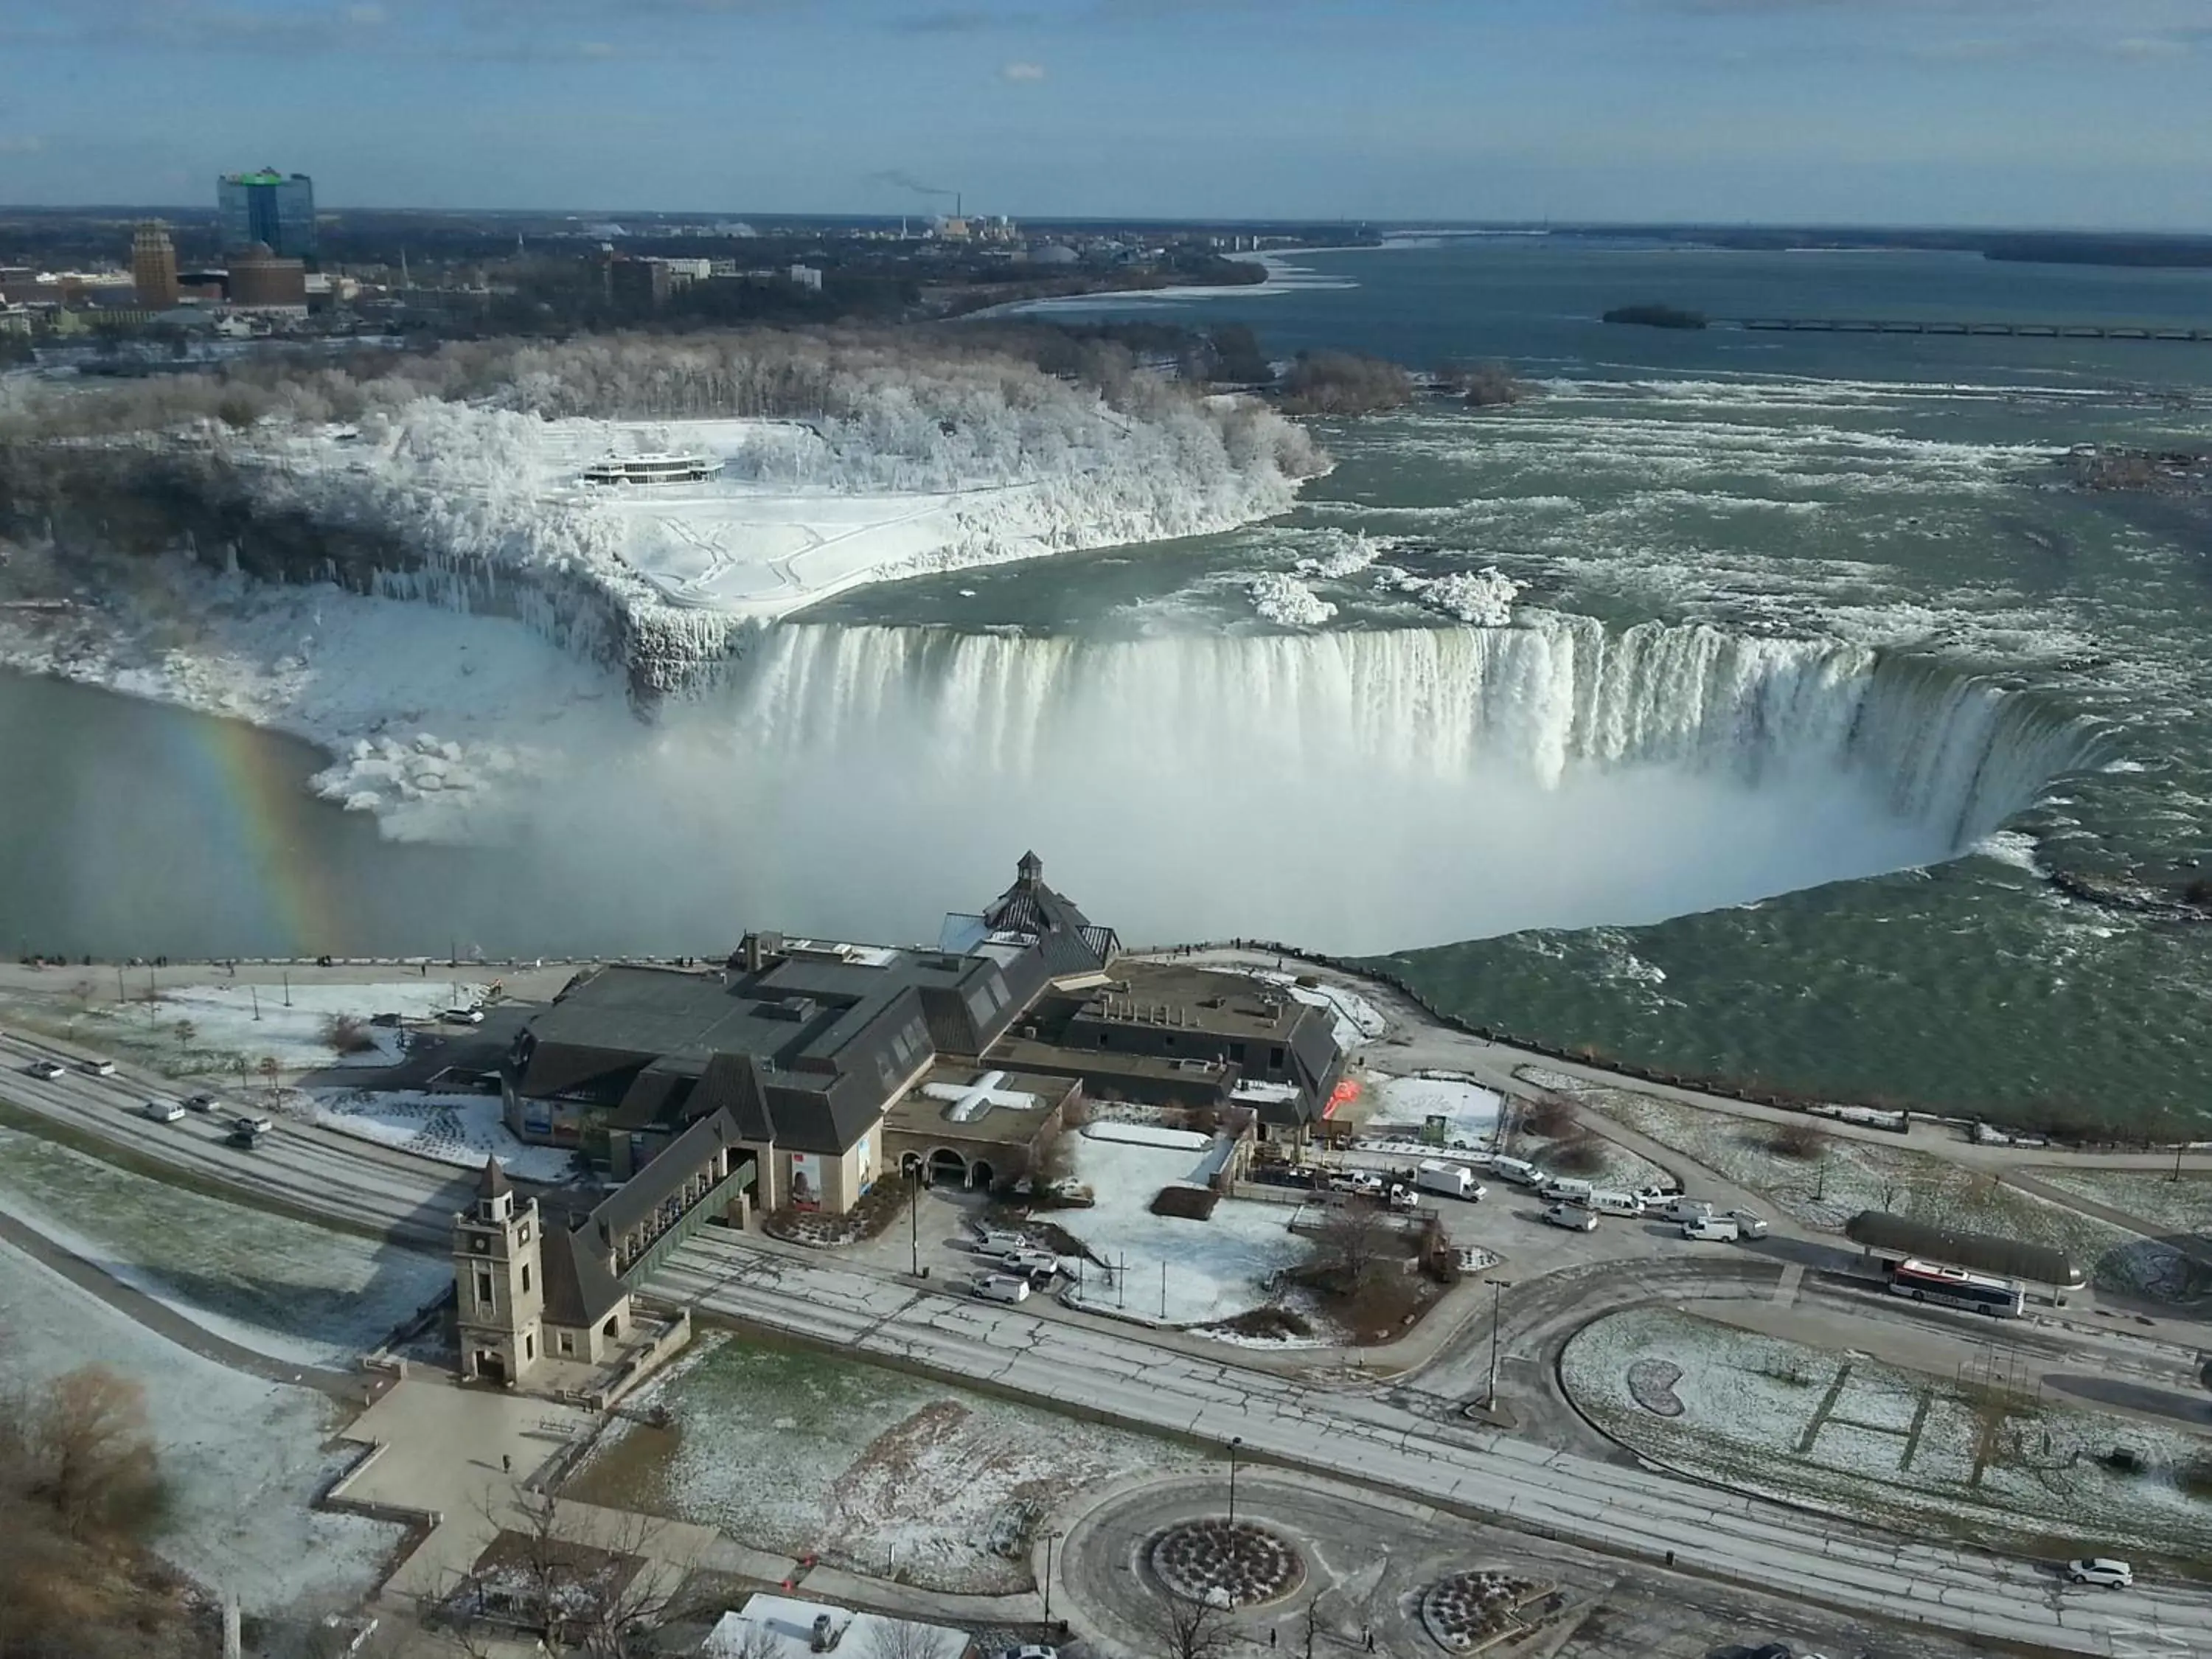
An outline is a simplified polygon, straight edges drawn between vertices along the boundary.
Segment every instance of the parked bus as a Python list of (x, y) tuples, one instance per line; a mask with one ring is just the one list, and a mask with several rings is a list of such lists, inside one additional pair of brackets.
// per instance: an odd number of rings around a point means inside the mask
[(2024, 1312), (2024, 1292), (2017, 1284), (1998, 1278), (1978, 1274), (1910, 1257), (1897, 1263), (1892, 1270), (1888, 1288), (1892, 1292), (1917, 1301), (1936, 1303), (2001, 1316), (2020, 1317)]

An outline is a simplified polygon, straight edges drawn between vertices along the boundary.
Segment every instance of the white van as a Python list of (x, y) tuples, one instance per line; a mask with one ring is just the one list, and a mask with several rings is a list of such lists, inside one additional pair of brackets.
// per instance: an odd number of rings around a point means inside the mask
[(975, 1293), (980, 1297), (1003, 1303), (1018, 1304), (1025, 1300), (1030, 1294), (1030, 1285), (1027, 1279), (1002, 1274), (987, 1274), (978, 1278), (975, 1284)]
[(1692, 1200), (1685, 1196), (1678, 1195), (1669, 1200), (1661, 1213), (1662, 1219), (1676, 1223), (1688, 1223), (1711, 1218), (1715, 1212), (1710, 1201)]
[(1034, 1248), (1030, 1238), (1024, 1233), (1003, 1230), (985, 1230), (975, 1248), (978, 1253), (996, 1257), (1003, 1257), (1012, 1253)]
[(1035, 1248), (1024, 1248), (1007, 1252), (1001, 1259), (1001, 1264), (1009, 1273), (1024, 1275), (1055, 1273), (1059, 1266), (1058, 1259), (1052, 1252)]
[(1600, 1189), (1592, 1191), (1584, 1201), (1588, 1207), (1599, 1213), (1625, 1217), (1640, 1217), (1644, 1213), (1645, 1203), (1640, 1197), (1628, 1192)]
[(1710, 1242), (1737, 1242), (1741, 1235), (1739, 1224), (1732, 1218), (1710, 1215), (1680, 1224), (1682, 1235), (1686, 1240)]
[(1479, 1202), (1486, 1194), (1486, 1189), (1475, 1178), (1472, 1170), (1463, 1164), (1431, 1160), (1422, 1162), (1416, 1170), (1414, 1185), (1419, 1190)]
[(1534, 1164), (1514, 1158), (1500, 1156), (1493, 1158), (1491, 1168), (1500, 1178), (1523, 1187), (1536, 1187), (1547, 1179)]
[(1547, 1182), (1540, 1190), (1539, 1196), (1553, 1203), (1570, 1203), (1588, 1206), (1595, 1190), (1593, 1183), (1586, 1180), (1566, 1178), (1554, 1178)]

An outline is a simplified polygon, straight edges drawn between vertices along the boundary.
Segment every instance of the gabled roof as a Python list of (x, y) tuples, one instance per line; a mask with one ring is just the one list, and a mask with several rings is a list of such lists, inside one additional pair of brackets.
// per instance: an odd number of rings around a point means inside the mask
[(480, 1172), (477, 1186), (477, 1194), (480, 1198), (488, 1199), (510, 1194), (513, 1189), (502, 1167), (495, 1157), (488, 1155), (485, 1164)]
[(1042, 862), (1033, 851), (1019, 860), (1016, 882), (983, 910), (981, 920), (989, 932), (1027, 934), (1037, 939), (1039, 955), (1052, 978), (1096, 971), (1109, 963), (1120, 950), (1118, 938), (1111, 929), (1093, 926), (1073, 902), (1048, 885), (1042, 878)]

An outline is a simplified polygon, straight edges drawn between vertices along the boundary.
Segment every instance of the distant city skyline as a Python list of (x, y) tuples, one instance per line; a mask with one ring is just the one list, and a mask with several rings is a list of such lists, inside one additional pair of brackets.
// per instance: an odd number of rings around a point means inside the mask
[(321, 206), (892, 215), (939, 210), (961, 190), (969, 212), (1034, 216), (1882, 223), (2212, 230), (2212, 17), (2202, 0), (79, 0), (69, 9), (0, 18), (0, 204), (201, 204), (216, 175), (266, 165), (313, 175)]

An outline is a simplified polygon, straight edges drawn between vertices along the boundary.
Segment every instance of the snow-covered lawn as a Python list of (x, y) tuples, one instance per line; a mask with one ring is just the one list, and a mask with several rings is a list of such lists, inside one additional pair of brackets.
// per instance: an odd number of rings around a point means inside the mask
[[(436, 978), (372, 984), (301, 984), (289, 988), (239, 983), (159, 987), (158, 1000), (93, 1008), (84, 1030), (88, 1042), (115, 1037), (131, 1046), (169, 1047), (201, 1073), (228, 1071), (240, 1057), (256, 1067), (263, 1058), (273, 1058), (286, 1070), (301, 1071), (335, 1066), (388, 1066), (405, 1058), (404, 1033), (398, 1028), (368, 1024), (378, 1013), (395, 1013), (409, 1018), (430, 1018), (448, 1006), (473, 1006), (483, 997), (483, 987)], [(358, 1022), (369, 1048), (343, 1054), (329, 1042), (331, 1023), (343, 1018)]]
[(155, 1181), (32, 1135), (0, 1129), (0, 1203), (27, 1225), (229, 1341), (277, 1358), (328, 1367), (347, 1367), (452, 1282), (451, 1265), (432, 1257), (227, 1202)]
[(315, 1089), (294, 1091), (286, 1098), (312, 1121), (337, 1131), (462, 1167), (479, 1169), (492, 1156), (514, 1177), (550, 1183), (561, 1182), (574, 1172), (574, 1154), (571, 1150), (532, 1146), (519, 1139), (504, 1124), (497, 1096), (419, 1091)]
[[(2063, 1250), (2102, 1288), (2163, 1298), (2185, 1294), (2193, 1279), (2187, 1261), (2172, 1249), (1924, 1152), (1832, 1136), (1815, 1158), (1793, 1158), (1771, 1149), (1778, 1127), (1762, 1120), (1695, 1108), (1632, 1091), (1592, 1085), (1565, 1074), (1527, 1067), (1522, 1074), (1682, 1153), (1707, 1170), (1764, 1195), (1775, 1207), (1808, 1226), (1838, 1232), (1852, 1216), (1869, 1208)], [(1695, 1172), (1687, 1170), (1687, 1187), (1696, 1192)]]
[(1364, 1127), (1372, 1133), (1395, 1139), (1418, 1139), (1432, 1120), (1441, 1120), (1442, 1145), (1465, 1149), (1488, 1148), (1496, 1133), (1502, 1100), (1498, 1092), (1458, 1074), (1426, 1073), (1407, 1077), (1369, 1076), (1362, 1079), (1374, 1103)]
[(743, 1543), (793, 1554), (817, 1551), (827, 1562), (876, 1576), (893, 1571), (916, 1583), (945, 1590), (1009, 1593), (1031, 1586), (1027, 1547), (1039, 1522), (1074, 1496), (1133, 1474), (1198, 1462), (1197, 1454), (1176, 1445), (944, 1386), (910, 1375), (805, 1352), (720, 1340), (707, 1342), (640, 1397), (640, 1405), (666, 1404), (675, 1415), (674, 1435), (619, 1425), (594, 1450), (565, 1494), (719, 1527)]
[(2082, 1197), (2177, 1235), (2212, 1236), (2212, 1176), (2185, 1171), (2179, 1179), (2154, 1170), (2107, 1170), (2041, 1166), (2030, 1172), (2036, 1179), (2051, 1187)]
[(248, 1613), (279, 1611), (306, 1597), (349, 1604), (368, 1593), (403, 1535), (398, 1526), (313, 1510), (314, 1494), (353, 1454), (323, 1449), (336, 1425), (330, 1403), (312, 1392), (242, 1376), (168, 1344), (14, 1249), (0, 1245), (0, 1379), (35, 1388), (68, 1370), (101, 1364), (140, 1384), (173, 1503), (155, 1545), (179, 1568), (211, 1588), (235, 1592)]
[[(2212, 1546), (2212, 1504), (2190, 1496), (2176, 1480), (2182, 1471), (2212, 1472), (2212, 1440), (2138, 1420), (2026, 1401), (1984, 1398), (1950, 1379), (1900, 1370), (1857, 1354), (1815, 1349), (1664, 1309), (1636, 1309), (1598, 1320), (1571, 1339), (1561, 1358), (1562, 1377), (1577, 1403), (1603, 1428), (1652, 1460), (1736, 1488), (1908, 1530), (1936, 1527), (1984, 1543), (2046, 1555), (2086, 1553), (2198, 1555)], [(1661, 1366), (1680, 1372), (1667, 1385), (1679, 1415), (1639, 1402), (1629, 1373), (1638, 1367), (1644, 1393)], [(2132, 1450), (2149, 1466), (2140, 1474), (2120, 1474), (2100, 1461), (2117, 1447)]]
[(1210, 1324), (1265, 1304), (1273, 1277), (1307, 1258), (1310, 1246), (1288, 1231), (1297, 1206), (1224, 1198), (1206, 1220), (1153, 1215), (1149, 1207), (1158, 1191), (1170, 1185), (1201, 1186), (1200, 1171), (1210, 1166), (1212, 1141), (1203, 1135), (1125, 1123), (1100, 1123), (1073, 1136), (1076, 1179), (1091, 1188), (1095, 1208), (1053, 1212), (1052, 1218), (1086, 1246), (1097, 1260), (1080, 1264), (1079, 1288), (1069, 1291), (1069, 1300), (1171, 1325)]

